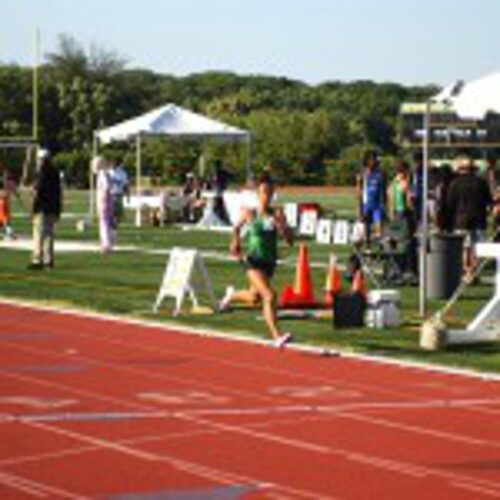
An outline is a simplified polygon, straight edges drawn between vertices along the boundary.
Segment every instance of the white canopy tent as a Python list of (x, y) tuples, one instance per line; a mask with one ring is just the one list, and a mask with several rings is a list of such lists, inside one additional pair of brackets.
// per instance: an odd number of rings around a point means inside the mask
[[(440, 92), (431, 98), (426, 104), (426, 112), (424, 116), (423, 157), (423, 165), (424, 169), (423, 182), (424, 201), (428, 196), (428, 176), (429, 164), (431, 103), (447, 103), (460, 118), (480, 120), (490, 113), (500, 114), (500, 72), (496, 72), (470, 82), (464, 82), (460, 80), (443, 88)], [(426, 253), (428, 238), (428, 220), (426, 202), (423, 206), (422, 229), (422, 240), (420, 256), (420, 312), (423, 317), (426, 310)]]
[(461, 118), (476, 119), (482, 119), (489, 113), (500, 113), (500, 72), (496, 72), (467, 83), (460, 81), (453, 85), (452, 91), (448, 93), (441, 92), (433, 98), (433, 101), (440, 102), (447, 101)]
[[(251, 171), (251, 136), (249, 132), (226, 124), (182, 108), (173, 104), (168, 104), (144, 114), (107, 128), (99, 130), (94, 132), (94, 154), (97, 154), (99, 145), (119, 141), (128, 141), (135, 140), (136, 146), (136, 189), (139, 194), (141, 190), (142, 162), (142, 148), (143, 140), (149, 137), (162, 137), (194, 139), (209, 139), (220, 142), (229, 141), (237, 141), (246, 144), (247, 148), (246, 168), (248, 177)], [(91, 199), (91, 211), (93, 206), (93, 175), (91, 171), (90, 195)], [(136, 219), (140, 226), (140, 211), (139, 207)]]

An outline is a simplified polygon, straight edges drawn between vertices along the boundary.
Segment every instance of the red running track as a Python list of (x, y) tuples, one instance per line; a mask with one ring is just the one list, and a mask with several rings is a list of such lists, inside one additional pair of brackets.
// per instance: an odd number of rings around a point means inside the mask
[(348, 498), (463, 499), (500, 498), (500, 382), (340, 357), (326, 357), (287, 349), (281, 352), (269, 346), (213, 338), (162, 328), (0, 303), (0, 498), (92, 498), (147, 500), (156, 499), (295, 499)]

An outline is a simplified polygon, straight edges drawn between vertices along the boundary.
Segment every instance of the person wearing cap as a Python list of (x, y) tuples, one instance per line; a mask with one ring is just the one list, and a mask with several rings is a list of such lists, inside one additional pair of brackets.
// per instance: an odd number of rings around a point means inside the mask
[(457, 175), (450, 184), (447, 195), (447, 204), (450, 210), (453, 229), (457, 232), (464, 235), (463, 267), (465, 280), (471, 280), (477, 264), (477, 258), (474, 251), (475, 244), (484, 239), (487, 223), (488, 214), (492, 206), (493, 200), (489, 186), (486, 180), (477, 175), (472, 159), (467, 156), (457, 158), (454, 165)]
[(52, 268), (54, 265), (54, 228), (56, 223), (60, 216), (62, 203), (62, 196), (59, 172), (52, 162), (49, 151), (45, 149), (40, 149), (37, 154), (37, 170), (33, 190), (33, 205), (32, 209), (33, 217), (33, 244), (32, 261), (28, 269), (35, 269)]

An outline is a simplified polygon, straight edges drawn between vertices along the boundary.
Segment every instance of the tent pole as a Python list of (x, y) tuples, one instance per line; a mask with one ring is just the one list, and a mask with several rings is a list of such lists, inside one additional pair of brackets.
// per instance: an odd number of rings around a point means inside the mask
[[(137, 200), (140, 199), (141, 191), (142, 160), (142, 147), (141, 134), (139, 133), (136, 137), (136, 196)], [(135, 222), (137, 227), (142, 227), (141, 205), (138, 201), (136, 208), (136, 218)]]
[(425, 109), (424, 118), (423, 156), (423, 178), (422, 211), (421, 218), (422, 222), (421, 227), (420, 256), (420, 278), (419, 301), (419, 313), (421, 317), (425, 317), (426, 313), (427, 285), (427, 263), (428, 229), (428, 211), (427, 207), (428, 191), (429, 167), (430, 130), (430, 101), (427, 101)]
[(246, 169), (246, 180), (248, 181), (252, 176), (253, 175), (252, 170), (252, 151), (251, 136), (249, 133), (247, 141), (247, 148)]
[(92, 163), (93, 159), (97, 157), (99, 145), (98, 144), (98, 138), (96, 133), (94, 132), (93, 138), (92, 153), (92, 158), (90, 162), (89, 169), (89, 222), (93, 221), (95, 213), (95, 178), (94, 173), (92, 170)]

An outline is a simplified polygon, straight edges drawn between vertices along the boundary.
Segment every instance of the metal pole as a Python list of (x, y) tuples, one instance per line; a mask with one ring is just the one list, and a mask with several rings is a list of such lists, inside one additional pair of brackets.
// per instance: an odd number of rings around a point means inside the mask
[(429, 154), (430, 142), (430, 101), (427, 101), (425, 106), (424, 121), (423, 154), (423, 173), (422, 200), (420, 252), (420, 274), (419, 313), (422, 318), (426, 315), (427, 283), (427, 262), (428, 232), (428, 211), (427, 207), (428, 191)]
[(251, 178), (252, 176), (252, 151), (251, 136), (249, 133), (247, 140), (247, 148), (246, 169), (246, 176), (247, 180)]
[(34, 141), (38, 142), (39, 114), (39, 71), (40, 49), (40, 31), (37, 27), (35, 34), (35, 58), (33, 72), (32, 93), (33, 91), (32, 100), (33, 98), (32, 113), (32, 134)]
[(136, 212), (136, 227), (142, 227), (141, 205), (139, 202), (141, 191), (142, 159), (142, 147), (141, 134), (139, 133), (136, 137), (136, 197), (137, 201)]

